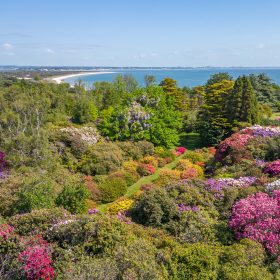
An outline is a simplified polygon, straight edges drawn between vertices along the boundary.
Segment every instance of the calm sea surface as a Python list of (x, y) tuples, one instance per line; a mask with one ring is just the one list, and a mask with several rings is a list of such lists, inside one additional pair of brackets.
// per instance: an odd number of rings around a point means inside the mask
[(199, 85), (203, 85), (209, 78), (213, 74), (221, 72), (228, 72), (234, 79), (241, 75), (256, 74), (264, 73), (268, 75), (275, 83), (280, 84), (280, 68), (274, 69), (276, 68), (217, 68), (213, 69), (205, 68), (201, 68), (197, 69), (167, 69), (169, 70), (161, 69), (150, 69), (146, 70), (140, 69), (124, 69), (116, 70), (117, 69), (109, 70), (116, 73), (106, 74), (91, 75), (76, 77), (65, 79), (65, 81), (73, 85), (76, 81), (81, 80), (88, 87), (92, 86), (94, 82), (99, 81), (107, 81), (112, 82), (117, 75), (121, 75), (130, 74), (137, 80), (140, 85), (144, 85), (144, 79), (145, 75), (154, 75), (158, 84), (163, 78), (169, 77), (175, 79), (180, 87), (186, 86), (191, 87)]

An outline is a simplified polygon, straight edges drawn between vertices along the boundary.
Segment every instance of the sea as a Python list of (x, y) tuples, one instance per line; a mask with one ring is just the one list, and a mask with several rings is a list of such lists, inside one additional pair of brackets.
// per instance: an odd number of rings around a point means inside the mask
[(146, 75), (152, 75), (156, 78), (156, 83), (160, 83), (164, 78), (169, 77), (175, 79), (179, 87), (192, 87), (205, 84), (211, 75), (221, 72), (226, 72), (234, 78), (234, 79), (241, 75), (258, 74), (264, 73), (271, 78), (273, 82), (280, 85), (280, 68), (247, 68), (241, 67), (243, 68), (188, 68), (190, 69), (183, 68), (161, 69), (115, 69), (103, 69), (99, 71), (105, 72), (107, 71), (112, 73), (101, 74), (95, 75), (87, 75), (76, 77), (71, 77), (64, 80), (72, 85), (81, 80), (87, 88), (91, 88), (95, 82), (105, 81), (107, 82), (111, 82), (115, 79), (117, 75), (129, 75), (133, 76), (140, 85), (144, 85), (145, 81), (144, 79)]

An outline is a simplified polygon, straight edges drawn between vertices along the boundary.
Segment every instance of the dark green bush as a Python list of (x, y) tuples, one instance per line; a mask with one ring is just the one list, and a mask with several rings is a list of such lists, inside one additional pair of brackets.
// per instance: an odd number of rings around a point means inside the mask
[(86, 187), (82, 185), (77, 185), (79, 186), (65, 186), (62, 191), (59, 195), (56, 200), (56, 205), (61, 206), (67, 210), (72, 213), (84, 213), (86, 210), (86, 206), (85, 199), (89, 198), (90, 197), (90, 193)]

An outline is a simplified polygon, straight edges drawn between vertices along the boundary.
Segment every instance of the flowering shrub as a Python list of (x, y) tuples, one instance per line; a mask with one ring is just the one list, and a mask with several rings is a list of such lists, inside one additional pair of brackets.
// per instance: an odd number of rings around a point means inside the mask
[(220, 161), (224, 159), (229, 153), (231, 151), (239, 151), (243, 150), (246, 146), (249, 140), (253, 138), (253, 136), (248, 134), (245, 134), (235, 133), (220, 143), (218, 147), (217, 151), (215, 155), (215, 159), (218, 161)]
[(83, 127), (79, 128), (71, 127), (67, 127), (65, 128), (61, 128), (60, 131), (64, 133), (65, 133), (71, 137), (77, 137), (79, 138), (86, 143), (92, 145), (97, 143), (100, 137), (95, 127)]
[(50, 249), (49, 244), (40, 237), (35, 237), (37, 238), (32, 239), (28, 242), (25, 250), (18, 255), (18, 258), (21, 264), (26, 276), (30, 280), (38, 280), (40, 279), (45, 280), (49, 280), (54, 278), (54, 269), (52, 266), (51, 253)]
[(273, 176), (276, 176), (280, 174), (280, 159), (275, 161), (274, 161), (266, 165), (264, 169), (264, 172), (269, 174)]
[(8, 239), (10, 235), (14, 232), (14, 227), (11, 226), (7, 224), (1, 224), (0, 227), (0, 237), (1, 237), (6, 240), (7, 239)]
[(183, 157), (184, 159), (188, 159), (191, 162), (196, 164), (198, 162), (204, 162), (204, 157), (202, 153), (203, 152), (197, 151), (188, 151), (190, 150), (186, 151)]
[(120, 212), (126, 211), (132, 207), (134, 201), (131, 199), (122, 199), (124, 200), (117, 201), (113, 203), (107, 208), (106, 212), (108, 212), (110, 214), (116, 214)]
[(267, 137), (272, 137), (280, 135), (280, 128), (278, 127), (263, 127), (259, 125), (255, 125), (255, 126), (245, 128), (240, 131), (241, 134), (249, 134), (254, 136)]
[(142, 163), (146, 164), (150, 164), (154, 166), (155, 167), (159, 166), (158, 165), (158, 161), (157, 158), (156, 158), (153, 156), (147, 156), (143, 158), (139, 161)]
[(159, 178), (155, 181), (156, 185), (160, 186), (164, 186), (176, 181), (180, 179), (181, 172), (177, 170), (163, 169), (161, 169), (159, 174)]
[(280, 189), (280, 179), (279, 179), (275, 181), (267, 184), (265, 185), (266, 191), (270, 192), (276, 190), (276, 189)]
[(129, 161), (125, 161), (123, 164), (123, 166), (124, 170), (129, 171), (137, 171), (138, 163), (135, 161), (131, 160)]
[(89, 209), (88, 212), (89, 215), (93, 215), (99, 213), (100, 211), (98, 209), (94, 208), (93, 209)]
[(116, 217), (118, 220), (127, 224), (132, 224), (132, 222), (130, 218), (128, 218), (127, 213), (126, 211), (121, 211), (117, 213)]
[(181, 159), (176, 166), (176, 170), (183, 171), (190, 167), (194, 166), (193, 165), (188, 159)]
[(175, 150), (176, 157), (177, 156), (179, 156), (185, 153), (186, 149), (187, 148), (181, 147), (177, 147)]
[(137, 172), (142, 176), (146, 176), (151, 175), (155, 173), (156, 169), (152, 164), (139, 164), (138, 169), (137, 167)]
[(280, 253), (280, 191), (274, 191), (272, 195), (270, 196), (264, 193), (257, 193), (239, 201), (233, 206), (229, 224), (234, 231), (238, 239), (247, 238), (260, 242), (270, 253), (276, 257), (279, 257)]
[(248, 187), (252, 185), (256, 182), (256, 178), (254, 177), (241, 177), (237, 179), (229, 178), (209, 179), (207, 181), (206, 189), (211, 192), (214, 193), (215, 198), (223, 198), (224, 196), (223, 190), (231, 188), (244, 188)]

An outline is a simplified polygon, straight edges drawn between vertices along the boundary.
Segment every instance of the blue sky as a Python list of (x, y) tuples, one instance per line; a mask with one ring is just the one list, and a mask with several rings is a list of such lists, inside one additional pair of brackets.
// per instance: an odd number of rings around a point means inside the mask
[(259, 66), (280, 66), (280, 0), (274, 0), (146, 0), (35, 0), (10, 0), (1, 2), (0, 19), (0, 64), (33, 65), (125, 66)]

